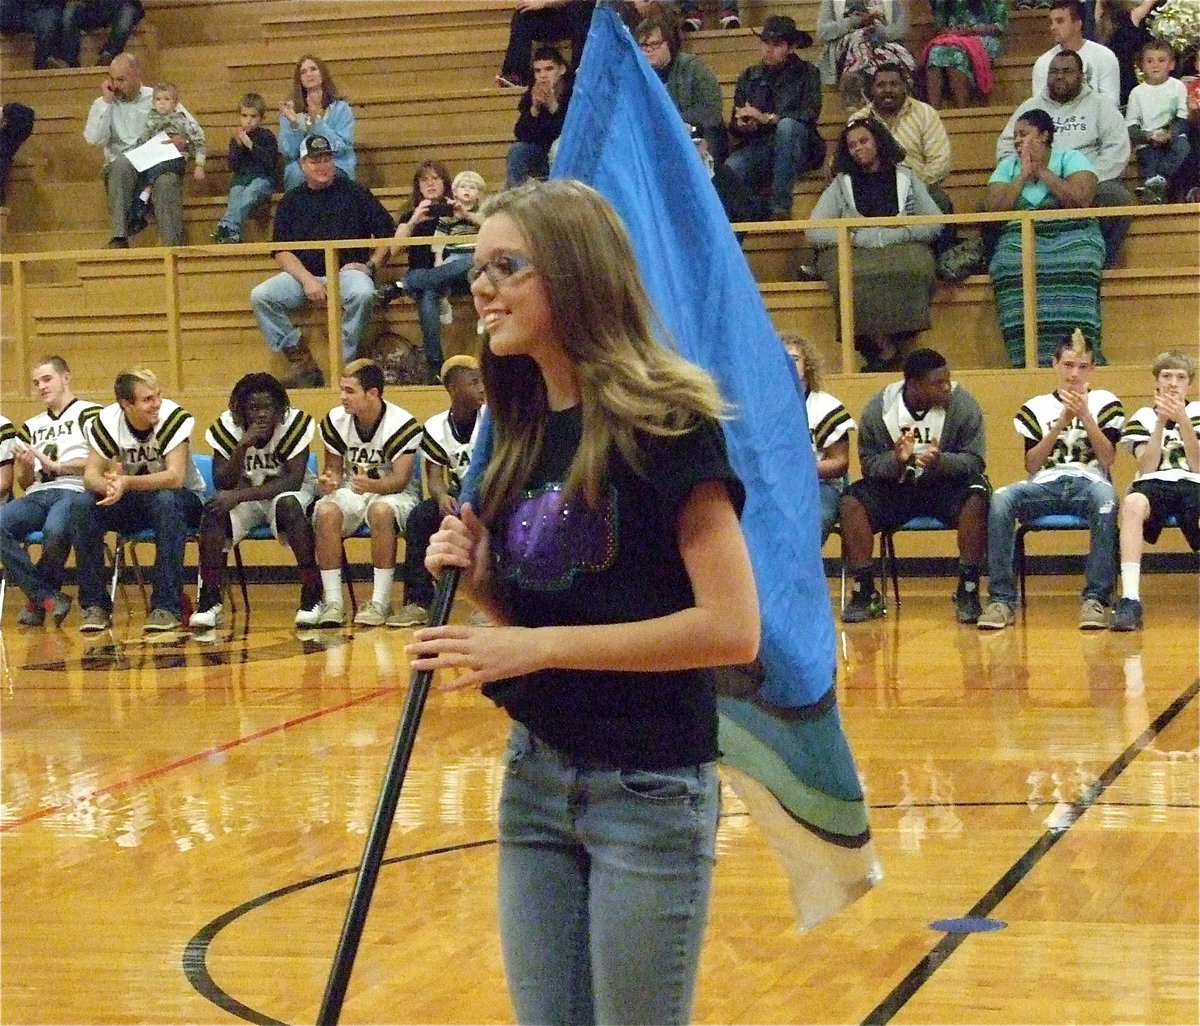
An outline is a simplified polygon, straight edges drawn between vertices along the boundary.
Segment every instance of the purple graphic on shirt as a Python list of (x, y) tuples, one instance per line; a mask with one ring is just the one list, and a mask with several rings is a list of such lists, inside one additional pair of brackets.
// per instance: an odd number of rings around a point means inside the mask
[(615, 559), (617, 544), (616, 503), (611, 491), (602, 499), (599, 510), (589, 510), (583, 500), (566, 502), (562, 484), (554, 483), (524, 496), (508, 519), (503, 556), (503, 573), (506, 578), (529, 590), (561, 590), (567, 588), (578, 573), (609, 569)]

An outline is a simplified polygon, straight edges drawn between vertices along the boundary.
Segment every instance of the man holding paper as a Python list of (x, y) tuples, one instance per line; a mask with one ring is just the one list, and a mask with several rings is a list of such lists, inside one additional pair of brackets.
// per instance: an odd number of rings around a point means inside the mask
[[(101, 173), (107, 194), (111, 228), (110, 248), (128, 248), (128, 220), (132, 199), (138, 183), (138, 170), (126, 154), (135, 147), (144, 130), (153, 105), (153, 89), (142, 84), (140, 67), (137, 57), (124, 52), (110, 62), (108, 76), (101, 84), (100, 95), (91, 106), (83, 133), (86, 142), (104, 148), (105, 163)], [(154, 183), (152, 198), (162, 244), (170, 246), (183, 244), (182, 195), (181, 175), (164, 172)]]

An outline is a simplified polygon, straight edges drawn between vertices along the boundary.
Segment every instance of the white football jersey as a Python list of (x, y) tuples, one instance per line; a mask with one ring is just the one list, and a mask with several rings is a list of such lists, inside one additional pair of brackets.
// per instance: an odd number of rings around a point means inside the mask
[[(1044, 464), (1032, 477), (1039, 481), (1048, 481), (1064, 474), (1084, 474), (1105, 480), (1109, 478), (1108, 472), (1100, 465), (1088, 434), (1078, 418), (1074, 418), (1059, 434)], [(1022, 406), (1014, 418), (1013, 425), (1018, 434), (1036, 444), (1046, 436), (1062, 412), (1063, 404), (1055, 392), (1033, 397)], [(1102, 389), (1088, 389), (1087, 407), (1100, 429), (1115, 441), (1119, 440), (1125, 422), (1123, 406), (1117, 395)]]
[[(98, 403), (75, 399), (56, 416), (47, 410), (27, 419), (20, 430), (19, 437), (22, 442), (35, 447), (49, 458), (56, 461), (85, 460), (91, 448), (87, 434), (87, 422), (96, 416), (102, 408)], [(33, 481), (25, 491), (29, 494), (48, 487), (66, 488), (79, 491), (83, 490), (82, 476), (78, 474), (59, 477), (45, 470), (41, 465), (37, 463)]]
[[(194, 418), (173, 401), (163, 398), (156, 422), (144, 435), (134, 430), (128, 421), (119, 403), (110, 404), (88, 420), (90, 446), (106, 458), (120, 462), (124, 475), (143, 475), (160, 472), (166, 468), (165, 455), (180, 445), (188, 443), (195, 426)], [(202, 496), (205, 489), (204, 482), (189, 454), (183, 487)]]
[(14, 461), (14, 449), (18, 441), (17, 429), (8, 418), (0, 416), (0, 466), (9, 465)]
[[(1200, 473), (1197, 468), (1190, 467), (1180, 436), (1178, 425), (1171, 423), (1164, 427), (1160, 460), (1157, 469), (1138, 475), (1137, 479), (1184, 480), (1200, 482)], [(1126, 423), (1122, 441), (1136, 457), (1137, 448), (1149, 441), (1156, 422), (1156, 415), (1152, 407), (1145, 407), (1136, 411)], [(1200, 400), (1186, 404), (1185, 411), (1195, 430), (1200, 433)]]
[[(266, 445), (260, 448), (252, 446), (245, 450), (242, 476), (254, 487), (260, 487), (265, 481), (279, 476), (285, 463), (308, 451), (316, 429), (315, 420), (301, 409), (289, 408)], [(244, 434), (244, 428), (236, 424), (231, 411), (226, 410), (207, 430), (205, 437), (212, 449), (227, 460), (231, 459)], [(306, 466), (304, 485), (311, 489), (315, 483), (315, 474)]]
[(476, 414), (469, 437), (463, 440), (455, 433), (449, 410), (437, 414), (426, 421), (420, 443), (420, 449), (427, 461), (445, 468), (449, 493), (453, 496), (459, 495), (478, 436), (483, 413), (482, 409)]
[(327, 451), (340, 455), (343, 460), (343, 486), (361, 471), (373, 479), (377, 479), (389, 472), (392, 462), (403, 453), (416, 453), (421, 437), (421, 425), (407, 411), (395, 404), (385, 400), (378, 420), (368, 428), (367, 438), (360, 436), (353, 416), (340, 405), (329, 412), (321, 422), (320, 430)]
[(856, 423), (840, 401), (826, 391), (810, 392), (806, 397), (806, 410), (814, 455), (819, 458), (831, 445), (847, 435), (851, 431), (856, 429)]

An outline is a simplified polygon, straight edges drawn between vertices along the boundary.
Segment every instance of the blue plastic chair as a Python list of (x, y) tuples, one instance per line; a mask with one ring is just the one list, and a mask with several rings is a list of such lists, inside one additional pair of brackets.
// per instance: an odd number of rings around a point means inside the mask
[[(22, 545), (27, 549), (32, 545), (42, 546), (44, 538), (42, 530), (36, 530), (28, 533), (22, 540)], [(7, 580), (7, 576), (2, 566), (0, 566), (0, 614), (2, 614), (4, 602), (6, 596)]]
[(881, 558), (890, 573), (895, 604), (899, 608), (900, 602), (898, 586), (898, 571), (895, 547), (895, 534), (906, 531), (956, 531), (957, 527), (952, 525), (948, 526), (938, 519), (928, 516), (916, 516), (897, 527), (880, 533)]
[(1026, 604), (1026, 577), (1027, 569), (1025, 540), (1028, 533), (1038, 531), (1054, 531), (1077, 530), (1090, 531), (1090, 522), (1085, 518), (1076, 514), (1056, 513), (1043, 515), (1019, 524), (1015, 537), (1015, 561), (1019, 584), (1020, 603), (1023, 608)]

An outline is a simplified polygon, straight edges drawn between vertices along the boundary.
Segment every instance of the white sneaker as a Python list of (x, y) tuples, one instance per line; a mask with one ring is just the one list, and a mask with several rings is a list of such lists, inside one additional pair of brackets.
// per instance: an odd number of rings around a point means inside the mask
[(220, 624), (222, 615), (222, 604), (216, 604), (204, 610), (193, 612), (189, 619), (189, 628), (203, 630), (212, 629)]
[(343, 603), (339, 601), (327, 602), (321, 601), (317, 607), (317, 627), (339, 627), (344, 624), (345, 614)]
[(391, 613), (390, 606), (381, 604), (372, 599), (363, 605), (359, 610), (353, 621), (355, 625), (372, 627), (384, 625)]
[(439, 307), (440, 317), (440, 321), (442, 325), (449, 325), (453, 323), (453, 308), (448, 298), (443, 297), (440, 301)]
[(303, 629), (316, 627), (319, 622), (322, 603), (319, 601), (307, 608), (302, 607), (297, 610), (294, 622), (295, 627)]
[(386, 622), (387, 627), (404, 628), (427, 625), (428, 620), (428, 610), (419, 604), (409, 602), (398, 611), (389, 616)]

